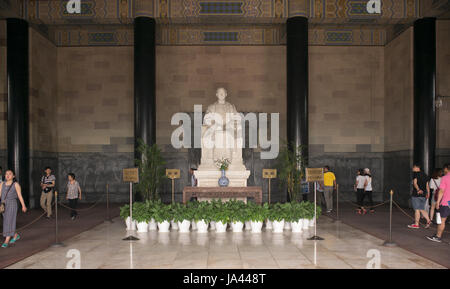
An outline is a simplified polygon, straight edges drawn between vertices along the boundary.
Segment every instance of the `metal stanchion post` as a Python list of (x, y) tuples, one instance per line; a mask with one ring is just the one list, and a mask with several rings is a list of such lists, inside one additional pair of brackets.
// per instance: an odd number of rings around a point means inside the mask
[(64, 244), (58, 240), (58, 193), (59, 192), (55, 191), (55, 243), (52, 244), (51, 247), (64, 247)]
[[(130, 223), (133, 224), (132, 211), (132, 184), (134, 183), (130, 182)], [(129, 236), (123, 239), (124, 240), (129, 241), (133, 241), (138, 240), (140, 239), (131, 235), (129, 235)]]
[(383, 244), (383, 246), (390, 247), (394, 247), (398, 245), (396, 243), (392, 241), (392, 213), (393, 195), (393, 190), (390, 190), (390, 209), (389, 226), (389, 240), (385, 241)]
[(109, 208), (109, 184), (106, 184), (106, 205), (107, 215), (106, 222), (108, 222), (112, 223), (113, 221), (111, 220)]
[(317, 197), (316, 199), (317, 193), (317, 182), (314, 182), (314, 236), (313, 236), (307, 239), (310, 240), (325, 240), (317, 235)]
[(339, 223), (341, 222), (339, 218), (339, 184), (336, 184), (336, 220), (335, 218), (334, 222)]

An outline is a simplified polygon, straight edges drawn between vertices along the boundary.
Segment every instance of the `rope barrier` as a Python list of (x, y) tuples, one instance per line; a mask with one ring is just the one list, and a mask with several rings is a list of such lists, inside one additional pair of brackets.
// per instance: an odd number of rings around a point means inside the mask
[[(407, 213), (394, 201), (393, 200), (394, 205), (405, 215), (414, 221), (415, 221), (415, 218)], [(419, 225), (422, 225), (425, 229), (426, 227), (426, 223), (424, 227), (423, 225), (423, 221), (422, 223), (419, 219)], [(445, 231), (442, 232), (450, 233), (450, 231), (443, 230)]]
[(45, 215), (48, 214), (45, 212), (43, 213), (39, 216), (33, 220), (29, 223), (25, 225), (24, 225), (18, 229), (17, 229), (13, 232), (3, 232), (3, 234), (5, 234), (18, 233), (23, 231), (28, 227), (35, 223), (39, 220)]
[(358, 208), (362, 208), (361, 207), (372, 209), (383, 205), (389, 203), (389, 201), (386, 201), (376, 205), (368, 206), (362, 206), (355, 203), (351, 201), (345, 200), (343, 200), (343, 201), (348, 203)]
[(63, 204), (64, 203), (58, 202), (58, 203), (60, 206), (70, 210), (73, 210), (78, 212), (85, 211), (89, 210), (93, 208), (97, 205), (98, 205), (100, 201), (104, 198), (104, 195), (102, 195), (93, 205), (87, 208), (79, 209), (74, 209), (70, 207)]

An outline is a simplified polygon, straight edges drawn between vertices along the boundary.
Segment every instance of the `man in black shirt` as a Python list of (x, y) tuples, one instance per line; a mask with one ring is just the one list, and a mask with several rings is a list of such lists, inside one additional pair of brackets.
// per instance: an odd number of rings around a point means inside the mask
[(431, 222), (429, 218), (428, 213), (425, 209), (425, 205), (429, 197), (428, 191), (429, 191), (428, 187), (428, 183), (429, 179), (427, 175), (421, 171), (420, 165), (416, 164), (413, 167), (413, 178), (412, 182), (413, 188), (411, 196), (411, 201), (413, 208), (415, 211), (415, 223), (407, 226), (410, 228), (417, 229), (419, 228), (420, 214), (427, 220), (426, 229), (430, 226)]

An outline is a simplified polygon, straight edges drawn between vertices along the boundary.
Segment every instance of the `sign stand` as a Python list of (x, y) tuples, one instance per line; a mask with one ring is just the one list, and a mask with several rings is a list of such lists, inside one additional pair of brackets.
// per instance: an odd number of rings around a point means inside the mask
[(180, 169), (166, 169), (166, 175), (170, 180), (171, 178), (172, 188), (172, 203), (174, 203), (174, 179), (176, 179), (180, 178)]
[[(133, 198), (132, 194), (133, 190), (133, 182), (139, 182), (139, 175), (138, 168), (132, 168), (130, 169), (123, 169), (123, 178), (124, 182), (129, 182), (130, 190), (130, 205), (129, 203), (130, 211), (130, 222), (132, 225), (133, 220), (132, 215), (132, 202)], [(134, 235), (129, 235), (129, 236), (121, 240), (130, 241), (134, 241), (139, 240), (139, 238), (132, 236)]]
[(310, 240), (324, 240), (324, 238), (317, 236), (317, 185), (316, 181), (323, 181), (323, 169), (321, 168), (306, 168), (306, 181), (309, 182), (314, 181), (314, 236), (313, 236), (307, 239)]
[(276, 178), (277, 172), (277, 170), (275, 169), (263, 169), (262, 175), (263, 173), (263, 178), (267, 178), (269, 183), (268, 184), (268, 202), (270, 205), (271, 201), (271, 180), (272, 178)]

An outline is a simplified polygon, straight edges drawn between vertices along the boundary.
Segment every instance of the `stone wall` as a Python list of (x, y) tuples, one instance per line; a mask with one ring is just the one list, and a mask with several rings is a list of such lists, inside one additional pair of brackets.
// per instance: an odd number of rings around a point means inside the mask
[(7, 138), (7, 121), (6, 123), (7, 115), (7, 73), (6, 50), (6, 20), (0, 20), (0, 166), (6, 169), (7, 162), (6, 158)]
[(383, 164), (382, 153), (384, 149), (384, 60), (384, 47), (353, 47), (309, 46), (309, 74), (309, 102), (310, 166), (321, 167), (328, 164), (335, 173), (340, 186), (341, 198), (354, 200), (353, 187), (357, 169), (362, 168), (370, 168), (373, 175), (374, 198), (380, 201), (383, 188)]
[(56, 174), (58, 170), (57, 142), (57, 127), (58, 123), (56, 114), (58, 97), (57, 92), (57, 49), (55, 45), (33, 28), (29, 28), (29, 121), (29, 136), (31, 176), (29, 192), (30, 206), (32, 207), (39, 206), (39, 201), (41, 192), (40, 185), (40, 179), (43, 174), (43, 170), (46, 166), (50, 166)]
[(413, 28), (411, 27), (389, 43), (385, 48), (385, 112), (384, 116), (385, 120), (385, 140), (384, 189), (386, 198), (389, 190), (393, 189), (395, 194), (395, 199), (404, 205), (408, 205), (411, 179), (412, 152), (413, 146)]

